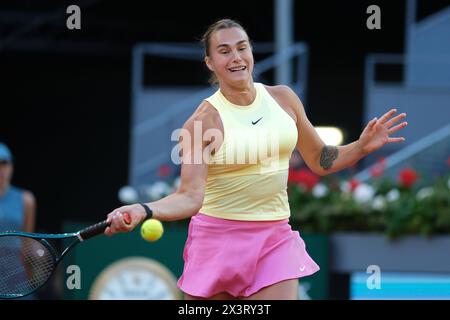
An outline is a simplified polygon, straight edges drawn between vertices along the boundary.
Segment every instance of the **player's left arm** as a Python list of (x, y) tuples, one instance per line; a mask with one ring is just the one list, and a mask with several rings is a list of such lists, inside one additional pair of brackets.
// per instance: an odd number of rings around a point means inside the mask
[(36, 213), (36, 201), (34, 195), (29, 191), (24, 191), (22, 195), (23, 196), (24, 210), (24, 214), (23, 225), (22, 230), (25, 232), (34, 232), (35, 227)]
[(405, 141), (403, 137), (390, 138), (390, 135), (405, 127), (407, 123), (406, 121), (396, 125), (395, 124), (406, 117), (405, 112), (393, 117), (397, 110), (392, 109), (379, 118), (375, 118), (370, 121), (364, 129), (358, 140), (343, 146), (331, 146), (324, 143), (307, 117), (302, 103), (298, 96), (287, 86), (283, 86), (282, 89), (285, 97), (296, 116), (297, 120), (298, 139), (296, 147), (310, 169), (315, 173), (322, 176), (336, 172), (351, 166), (370, 153), (375, 151), (388, 143)]

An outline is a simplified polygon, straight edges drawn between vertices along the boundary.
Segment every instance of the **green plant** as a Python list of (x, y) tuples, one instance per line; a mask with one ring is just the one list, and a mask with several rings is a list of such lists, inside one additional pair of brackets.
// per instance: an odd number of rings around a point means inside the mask
[(361, 183), (353, 179), (343, 179), (333, 175), (314, 180), (304, 172), (300, 175), (295, 172), (291, 172), (288, 186), (288, 191), (291, 210), (291, 223), (296, 227), (304, 232), (330, 233), (340, 231), (383, 232), (391, 239), (410, 234), (417, 234), (428, 236), (439, 234), (450, 233), (450, 175), (440, 177), (429, 183), (418, 183), (420, 177), (412, 168), (404, 168), (396, 181), (385, 177), (379, 173), (366, 183)]

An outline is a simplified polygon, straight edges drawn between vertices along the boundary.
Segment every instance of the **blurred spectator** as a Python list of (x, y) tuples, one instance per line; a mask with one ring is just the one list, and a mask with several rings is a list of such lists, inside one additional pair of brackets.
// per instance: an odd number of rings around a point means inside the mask
[(13, 173), (13, 157), (8, 147), (4, 144), (0, 142), (0, 231), (11, 230), (30, 232), (34, 232), (35, 222), (35, 215), (36, 205), (34, 195), (29, 191), (20, 189), (11, 185), (11, 181)]
[[(8, 147), (4, 144), (0, 142), (0, 231), (14, 230), (17, 231), (34, 232), (35, 222), (35, 215), (36, 205), (34, 196), (31, 192), (12, 186), (11, 181), (13, 173), (13, 157)], [(25, 300), (33, 300), (37, 298), (35, 294), (34, 294), (21, 298)]]

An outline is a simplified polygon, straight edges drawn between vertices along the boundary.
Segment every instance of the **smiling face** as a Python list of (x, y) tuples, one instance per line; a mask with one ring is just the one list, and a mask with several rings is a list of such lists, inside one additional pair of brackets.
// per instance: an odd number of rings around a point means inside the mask
[(215, 73), (220, 85), (227, 85), (237, 87), (249, 86), (252, 82), (252, 76), (254, 61), (250, 43), (247, 34), (242, 28), (235, 27), (216, 30), (211, 36), (209, 46), (208, 54), (205, 58), (205, 62), (210, 70)]

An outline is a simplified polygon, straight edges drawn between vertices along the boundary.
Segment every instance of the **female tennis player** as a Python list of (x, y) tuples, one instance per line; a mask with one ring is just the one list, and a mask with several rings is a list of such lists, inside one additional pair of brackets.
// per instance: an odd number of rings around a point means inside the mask
[[(299, 279), (317, 272), (320, 268), (307, 253), (304, 242), (297, 231), (293, 231), (289, 223), (290, 212), (287, 193), (287, 185), (289, 158), (296, 147), (311, 170), (322, 177), (353, 165), (363, 157), (389, 143), (405, 141), (403, 137), (390, 137), (396, 132), (406, 126), (407, 122), (397, 123), (405, 117), (403, 113), (395, 116), (396, 110), (392, 109), (378, 119), (374, 118), (367, 125), (357, 141), (340, 147), (325, 145), (308, 119), (299, 97), (286, 85), (270, 86), (253, 82), (252, 72), (254, 65), (251, 42), (244, 28), (234, 20), (224, 19), (212, 24), (204, 34), (205, 62), (219, 88), (214, 94), (203, 101), (184, 125), (180, 141), (182, 155), (181, 184), (175, 193), (157, 201), (120, 207), (108, 214), (108, 219), (113, 224), (104, 232), (108, 235), (130, 231), (145, 219), (151, 216), (162, 221), (169, 221), (190, 218), (188, 236), (184, 250), (184, 271), (178, 282), (179, 287), (185, 294), (185, 299), (297, 299)], [(133, 220), (130, 225), (125, 224), (121, 217), (127, 211)], [(202, 132), (202, 139), (198, 140), (198, 132)]]

